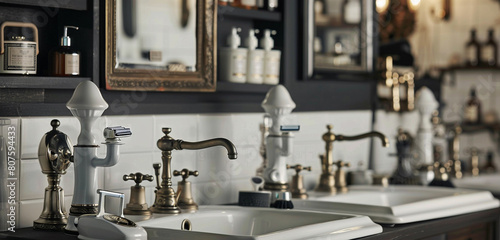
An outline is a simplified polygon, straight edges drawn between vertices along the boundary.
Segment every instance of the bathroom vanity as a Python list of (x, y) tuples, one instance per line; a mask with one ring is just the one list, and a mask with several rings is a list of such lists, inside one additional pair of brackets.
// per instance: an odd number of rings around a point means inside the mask
[[(490, 239), (492, 240), (500, 238), (500, 208), (440, 219), (400, 225), (392, 226), (383, 226), (383, 232), (379, 234), (367, 237), (361, 239), (372, 240), (401, 239), (411, 240), (412, 239), (426, 239), (430, 240), (437, 239), (448, 239), (452, 240), (464, 239), (481, 240)], [(52, 232), (36, 231), (31, 228), (25, 228), (21, 229), (16, 229), (16, 233), (8, 232), (0, 232), (0, 238), (19, 239), (57, 239), (66, 240), (77, 239), (77, 237), (65, 234), (61, 232)]]

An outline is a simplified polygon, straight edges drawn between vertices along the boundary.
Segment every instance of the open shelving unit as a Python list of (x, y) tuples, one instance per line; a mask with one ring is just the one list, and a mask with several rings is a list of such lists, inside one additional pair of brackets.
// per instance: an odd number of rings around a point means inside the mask
[[(232, 27), (238, 27), (242, 30), (239, 34), (241, 38), (242, 47), (244, 44), (244, 40), (248, 35), (248, 31), (251, 29), (258, 29), (262, 31), (256, 37), (260, 39), (264, 29), (272, 25), (271, 29), (276, 30), (277, 34), (273, 36), (275, 45), (275, 49), (282, 51), (282, 58), (283, 60), (283, 19), (282, 8), (279, 8), (274, 11), (258, 10), (250, 10), (229, 6), (218, 6), (218, 34), (217, 32), (218, 49), (227, 46), (226, 41), (227, 37), (230, 35)], [(259, 84), (236, 83), (219, 81), (217, 83), (217, 91), (224, 92), (266, 93), (273, 85)], [(283, 78), (283, 61), (281, 59), (280, 70), (280, 78)], [(283, 83), (282, 79), (279, 83)]]

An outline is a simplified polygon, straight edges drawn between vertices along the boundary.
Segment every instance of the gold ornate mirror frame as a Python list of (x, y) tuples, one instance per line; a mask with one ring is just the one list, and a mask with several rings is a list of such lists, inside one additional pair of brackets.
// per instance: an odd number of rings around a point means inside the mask
[(116, 51), (116, 0), (106, 0), (106, 41), (105, 65), (106, 90), (128, 90), (151, 91), (215, 91), (216, 85), (216, 35), (217, 31), (216, 24), (216, 0), (197, 0), (196, 9), (197, 7), (196, 30), (196, 70), (192, 72), (185, 72), (162, 70), (136, 69), (116, 68), (117, 64)]

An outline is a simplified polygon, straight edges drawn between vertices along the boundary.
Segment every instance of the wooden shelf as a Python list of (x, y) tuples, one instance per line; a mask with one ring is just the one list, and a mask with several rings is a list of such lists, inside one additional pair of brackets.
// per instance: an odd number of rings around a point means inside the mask
[[(497, 123), (485, 124), (477, 124), (471, 125), (473, 124), (461, 124), (460, 126), (462, 129), (462, 133), (466, 134), (471, 133), (476, 133), (486, 131), (493, 132), (500, 131), (500, 122), (495, 122)], [(445, 125), (448, 129), (452, 129), (455, 125), (454, 123), (446, 123)]]
[(230, 6), (218, 6), (218, 16), (219, 20), (222, 18), (226, 17), (231, 18), (242, 18), (256, 20), (273, 21), (278, 22), (282, 20), (282, 14), (279, 12), (268, 11), (262, 10), (248, 10), (234, 7)]
[(483, 71), (487, 70), (496, 71), (500, 71), (500, 66), (495, 67), (489, 66), (465, 66), (455, 65), (457, 66), (452, 66), (445, 68), (440, 69), (443, 71)]
[(64, 9), (81, 10), (87, 10), (87, 1), (85, 0), (80, 0), (58, 1), (52, 1), (30, 0), (0, 0), (0, 3), (4, 3), (20, 5), (31, 6), (39, 7), (60, 8)]
[(91, 78), (81, 77), (58, 77), (36, 76), (19, 76), (17, 75), (7, 76), (3, 75), (5, 76), (0, 76), (0, 88), (10, 88), (33, 89), (74, 89), (81, 82), (87, 80), (91, 80)]
[(223, 82), (217, 82), (217, 87), (216, 91), (219, 92), (234, 92), (255, 93), (265, 93), (271, 88), (276, 85), (260, 84), (251, 84), (243, 83)]

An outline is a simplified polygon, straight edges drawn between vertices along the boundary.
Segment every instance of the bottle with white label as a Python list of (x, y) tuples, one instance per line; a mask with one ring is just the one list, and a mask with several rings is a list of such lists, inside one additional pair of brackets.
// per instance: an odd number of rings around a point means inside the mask
[(271, 84), (275, 85), (279, 83), (280, 71), (280, 65), (281, 51), (277, 50), (273, 50), (274, 45), (274, 41), (271, 36), (276, 34), (277, 32), (266, 29), (263, 36), (260, 41), (260, 43), (264, 50), (264, 65), (263, 84)]
[(248, 49), (247, 68), (247, 83), (258, 84), (262, 84), (264, 80), (263, 74), (264, 72), (264, 50), (260, 49), (257, 49), (258, 44), (258, 40), (255, 35), (255, 33), (258, 33), (258, 30), (250, 29), (248, 37), (245, 42)]
[(71, 39), (68, 35), (68, 29), (73, 29), (78, 30), (78, 27), (72, 26), (64, 26), (64, 32), (59, 48), (53, 49), (49, 55), (50, 57), (50, 71), (51, 75), (58, 76), (76, 76), (80, 75), (80, 52), (74, 48), (71, 44)]
[(224, 81), (239, 83), (245, 83), (247, 79), (247, 49), (243, 48), (239, 48), (241, 41), (238, 32), (242, 30), (238, 28), (232, 28), (232, 34), (227, 38), (227, 43), (230, 47), (221, 48), (220, 53), (220, 72), (221, 80)]

